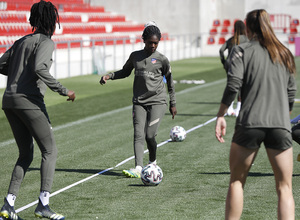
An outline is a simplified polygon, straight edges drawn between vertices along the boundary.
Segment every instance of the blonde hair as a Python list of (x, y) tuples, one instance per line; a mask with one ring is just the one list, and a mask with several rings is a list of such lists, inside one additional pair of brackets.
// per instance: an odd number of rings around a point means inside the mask
[(291, 74), (295, 74), (296, 70), (294, 58), (292, 54), (289, 49), (284, 46), (277, 38), (274, 32), (270, 22), (269, 15), (263, 8), (259, 10), (254, 10), (248, 13), (246, 18), (246, 22), (247, 28), (260, 43), (260, 44), (268, 50), (270, 57), (273, 63), (279, 63), (287, 68)]
[(234, 35), (232, 39), (232, 44), (235, 45), (239, 45), (240, 43), (240, 41), (239, 36), (242, 35), (246, 35), (246, 27), (243, 21), (239, 20), (237, 20), (234, 24)]

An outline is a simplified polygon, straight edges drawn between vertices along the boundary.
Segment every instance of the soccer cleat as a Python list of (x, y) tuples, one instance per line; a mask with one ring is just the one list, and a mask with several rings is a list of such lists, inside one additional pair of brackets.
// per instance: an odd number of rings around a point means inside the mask
[(35, 210), (35, 216), (38, 218), (47, 218), (53, 220), (63, 220), (66, 218), (62, 215), (57, 213), (50, 209), (49, 205), (43, 206), (43, 205), (39, 199), (39, 202), (37, 208)]
[(2, 208), (1, 209), (0, 213), (0, 217), (3, 217), (3, 220), (23, 220), (23, 219), (19, 217), (16, 213), (14, 209), (14, 207), (10, 206), (6, 198), (4, 200), (4, 204)]
[(234, 113), (236, 117), (238, 117), (240, 110), (239, 109), (235, 109), (235, 113)]
[(141, 171), (137, 169), (133, 169), (135, 168), (128, 170), (123, 170), (123, 174), (127, 177), (134, 178), (140, 178), (141, 176)]

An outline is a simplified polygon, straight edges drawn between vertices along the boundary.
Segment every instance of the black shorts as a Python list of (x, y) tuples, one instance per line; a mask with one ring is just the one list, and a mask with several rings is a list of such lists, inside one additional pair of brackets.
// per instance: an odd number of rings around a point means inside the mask
[(281, 150), (285, 150), (293, 146), (291, 133), (288, 130), (279, 128), (247, 128), (240, 126), (236, 125), (235, 130), (233, 137), (231, 141), (241, 146), (251, 149), (258, 149), (260, 146), (262, 142), (263, 142), (266, 148), (269, 148)]

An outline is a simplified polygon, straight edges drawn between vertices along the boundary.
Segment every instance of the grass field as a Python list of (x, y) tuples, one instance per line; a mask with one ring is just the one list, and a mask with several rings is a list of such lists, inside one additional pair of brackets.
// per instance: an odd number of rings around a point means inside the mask
[[(215, 122), (204, 124), (215, 117), (226, 81), (225, 74), (218, 58), (207, 57), (172, 62), (173, 78), (178, 81), (184, 79), (205, 80), (206, 84), (198, 85), (176, 84), (178, 114), (173, 121), (167, 111), (159, 130), (156, 142), (161, 143), (169, 139), (169, 131), (174, 125), (179, 125), (189, 130), (199, 125), (203, 125), (187, 134), (186, 140), (180, 143), (167, 142), (159, 147), (157, 153), (158, 164), (163, 170), (164, 178), (161, 184), (155, 187), (145, 187), (139, 179), (124, 178), (121, 170), (132, 168), (135, 160), (125, 160), (133, 156), (133, 132), (131, 114), (132, 76), (122, 80), (110, 81), (104, 86), (99, 85), (100, 76), (92, 75), (60, 80), (62, 84), (76, 92), (78, 98), (74, 103), (66, 102), (66, 98), (50, 91), (47, 92), (45, 100), (52, 123), (59, 152), (54, 180), (52, 196), (50, 202), (53, 209), (63, 214), (70, 220), (114, 219), (202, 219), (207, 220), (224, 219), (224, 209), (229, 177), (228, 159), (230, 143), (233, 132), (235, 117), (227, 117), (228, 129), (224, 144), (218, 143), (214, 136)], [(250, 172), (245, 189), (245, 200), (242, 220), (252, 219), (260, 220), (276, 219), (277, 198), (275, 190), (274, 177), (265, 152), (262, 147)], [(40, 180), (39, 169), (41, 158), (39, 149), (36, 145), (34, 160), (23, 182), (15, 207), (23, 219), (34, 219), (33, 213), (36, 205), (29, 205), (37, 200), (39, 194)], [(0, 202), (6, 195), (12, 169), (17, 158), (17, 148), (12, 140), (12, 134), (2, 110), (0, 116), (0, 150), (1, 171), (0, 176)], [(296, 219), (300, 219), (300, 168), (296, 158), (300, 151), (300, 147), (294, 142), (294, 168), (293, 187), (296, 206)], [(292, 118), (300, 113), (300, 104), (296, 102)], [(300, 68), (300, 59), (296, 57), (297, 67)], [(300, 87), (299, 70), (296, 84)], [(147, 152), (144, 157), (144, 162), (149, 161)], [(4, 89), (0, 90), (2, 98)]]

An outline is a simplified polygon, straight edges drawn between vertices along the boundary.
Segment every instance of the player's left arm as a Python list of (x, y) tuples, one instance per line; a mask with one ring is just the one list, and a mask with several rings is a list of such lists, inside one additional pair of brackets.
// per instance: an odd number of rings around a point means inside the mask
[(163, 63), (163, 73), (166, 79), (167, 83), (167, 87), (170, 99), (169, 106), (169, 110), (172, 116), (172, 119), (174, 119), (174, 118), (177, 113), (176, 104), (175, 91), (175, 87), (174, 82), (172, 76), (171, 67), (169, 62), (168, 59), (165, 59)]
[(66, 96), (68, 96), (69, 90), (66, 88), (51, 75), (49, 71), (53, 61), (52, 60), (52, 54), (54, 50), (54, 42), (49, 40), (50, 41), (45, 41), (41, 42), (36, 51), (34, 68), (35, 72), (41, 81), (42, 80), (52, 91), (57, 92), (61, 95)]
[(232, 51), (229, 58), (230, 60), (230, 65), (227, 74), (227, 82), (223, 95), (222, 99), (222, 103), (228, 106), (233, 102), (239, 90), (242, 86), (245, 68), (244, 65), (244, 56), (243, 49), (238, 46), (235, 46), (232, 50)]

